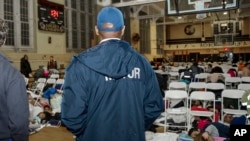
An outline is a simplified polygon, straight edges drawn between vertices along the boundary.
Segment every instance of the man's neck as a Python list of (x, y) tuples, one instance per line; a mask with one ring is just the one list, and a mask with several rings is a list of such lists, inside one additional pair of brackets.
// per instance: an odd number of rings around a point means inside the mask
[(100, 42), (100, 43), (110, 40), (120, 40), (120, 38), (105, 38), (106, 39), (102, 39)]

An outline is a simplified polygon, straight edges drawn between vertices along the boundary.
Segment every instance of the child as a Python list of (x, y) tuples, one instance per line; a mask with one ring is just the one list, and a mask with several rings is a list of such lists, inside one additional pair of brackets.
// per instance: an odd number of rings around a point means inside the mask
[(56, 113), (53, 112), (51, 107), (47, 105), (45, 106), (44, 107), (44, 112), (46, 112), (50, 114), (51, 116), (52, 117), (48, 120), (49, 124), (53, 125), (57, 125), (61, 124), (61, 113), (55, 112)]
[[(191, 128), (188, 133), (188, 134), (193, 140), (194, 141), (217, 141), (214, 139), (218, 139), (220, 137), (213, 137), (209, 134), (211, 133), (205, 132), (201, 132), (201, 130), (197, 128)], [(220, 138), (223, 140), (226, 138)]]
[(33, 124), (44, 124), (48, 122), (46, 121), (49, 121), (51, 117), (50, 113), (46, 112), (41, 112), (34, 117), (33, 118), (33, 119), (29, 121)]

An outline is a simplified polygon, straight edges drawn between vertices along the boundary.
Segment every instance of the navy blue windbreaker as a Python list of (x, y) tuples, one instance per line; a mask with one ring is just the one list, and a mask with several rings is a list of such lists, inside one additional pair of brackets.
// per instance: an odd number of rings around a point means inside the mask
[(147, 130), (164, 109), (163, 100), (156, 76), (149, 62), (142, 56), (135, 52), (127, 42), (120, 40), (113, 39), (111, 40), (105, 41), (96, 46), (89, 49), (85, 52), (73, 57), (66, 71), (64, 89), (64, 94), (62, 102), (62, 121), (71, 132), (77, 137), (76, 141), (145, 141), (145, 130)]
[(11, 137), (13, 141), (28, 141), (29, 133), (28, 126), (29, 128), (29, 113), (28, 100), (25, 83), (24, 78), (20, 72), (20, 71), (13, 67), (9, 60), (4, 56), (5, 55), (0, 54), (0, 72), (1, 76), (0, 81), (0, 141), (8, 141)]

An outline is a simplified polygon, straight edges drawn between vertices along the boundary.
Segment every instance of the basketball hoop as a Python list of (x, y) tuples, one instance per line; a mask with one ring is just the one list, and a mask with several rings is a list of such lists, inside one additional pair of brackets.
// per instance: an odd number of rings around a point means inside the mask
[[(195, 10), (198, 11), (203, 11), (207, 8), (209, 7), (210, 3), (211, 2), (206, 2), (203, 0), (196, 0), (195, 3)], [(203, 19), (207, 17), (206, 13), (199, 13), (201, 14), (197, 14), (196, 17), (198, 19)]]

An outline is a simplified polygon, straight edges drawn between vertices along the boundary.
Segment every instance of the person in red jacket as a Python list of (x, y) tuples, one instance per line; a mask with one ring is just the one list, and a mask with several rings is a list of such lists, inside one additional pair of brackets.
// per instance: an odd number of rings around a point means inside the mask
[(55, 58), (52, 56), (50, 56), (50, 60), (48, 61), (47, 68), (48, 70), (52, 69), (56, 69), (57, 71), (57, 61), (53, 59)]

